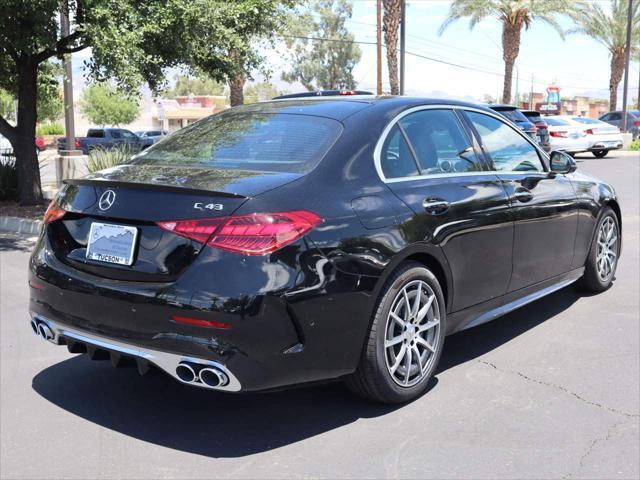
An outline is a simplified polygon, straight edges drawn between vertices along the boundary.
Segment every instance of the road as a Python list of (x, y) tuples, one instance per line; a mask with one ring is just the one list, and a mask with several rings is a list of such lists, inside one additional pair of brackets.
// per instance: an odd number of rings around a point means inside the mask
[(32, 335), (28, 324), (26, 272), (30, 240), (5, 234), (0, 242), (1, 434), (0, 474), (2, 478), (321, 478), (639, 478), (640, 449), (639, 211), (640, 155), (618, 153), (599, 161), (586, 154), (577, 158), (580, 169), (597, 175), (615, 186), (622, 201), (624, 249), (614, 286), (601, 295), (586, 296), (569, 287), (493, 322), (448, 338), (439, 371), (429, 392), (409, 405), (392, 407), (376, 405), (350, 396), (340, 385), (319, 386), (274, 393), (236, 396), (188, 388), (163, 375), (139, 377), (133, 369), (113, 369), (108, 362), (92, 362), (85, 356), (74, 356)]

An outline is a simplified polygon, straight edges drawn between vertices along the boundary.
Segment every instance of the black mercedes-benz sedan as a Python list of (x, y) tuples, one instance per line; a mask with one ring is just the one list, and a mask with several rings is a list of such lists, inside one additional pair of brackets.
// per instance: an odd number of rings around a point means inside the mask
[(357, 394), (386, 403), (406, 402), (422, 393), (436, 369), (448, 335), (486, 322), (575, 282), (588, 291), (603, 291), (612, 284), (621, 250), (621, 214), (614, 188), (577, 170), (572, 158), (561, 152), (544, 153), (529, 137), (495, 111), (473, 104), (416, 98), (355, 96), (280, 100), (236, 108), (208, 117), (171, 135), (121, 165), (66, 183), (45, 215), (43, 230), (29, 264), (31, 328), (43, 338), (96, 359), (110, 359), (115, 366), (130, 363), (143, 373), (154, 365), (184, 384), (230, 392), (267, 390), (300, 383), (343, 379)]

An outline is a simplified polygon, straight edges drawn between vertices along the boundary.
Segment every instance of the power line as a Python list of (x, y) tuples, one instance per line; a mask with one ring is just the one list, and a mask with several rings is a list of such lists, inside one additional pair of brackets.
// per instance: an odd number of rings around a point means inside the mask
[[(504, 77), (504, 73), (496, 72), (469, 65), (463, 65), (449, 61), (440, 59), (422, 54), (407, 51), (406, 53), (415, 57), (464, 69), (492, 75), (502, 77)], [(337, 39), (288, 35), (281, 34), (274, 36), (282, 38), (301, 39), (306, 40), (326, 42), (345, 43), (351, 43), (367, 45), (376, 45), (376, 42), (369, 41)], [(563, 87), (577, 89), (588, 90), (590, 89), (595, 90), (608, 91), (608, 88), (603, 88), (591, 86), (581, 86), (564, 84)], [(532, 83), (539, 85), (547, 85), (552, 82), (535, 81)], [(530, 81), (530, 80), (517, 75), (518, 79), (522, 81)], [(382, 45), (386, 48), (386, 45)]]

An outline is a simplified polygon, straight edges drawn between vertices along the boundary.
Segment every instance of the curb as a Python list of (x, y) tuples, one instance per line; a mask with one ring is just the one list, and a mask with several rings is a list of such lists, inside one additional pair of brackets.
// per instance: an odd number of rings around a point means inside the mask
[(35, 235), (39, 235), (42, 225), (42, 220), (32, 220), (23, 218), (6, 216), (0, 216), (0, 231), (7, 232)]

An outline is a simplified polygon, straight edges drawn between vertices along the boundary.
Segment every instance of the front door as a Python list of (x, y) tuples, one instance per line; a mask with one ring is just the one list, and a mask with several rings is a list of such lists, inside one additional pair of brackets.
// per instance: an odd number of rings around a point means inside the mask
[(484, 151), (501, 181), (511, 202), (514, 226), (513, 271), (508, 291), (513, 291), (559, 275), (571, 269), (578, 223), (578, 212), (576, 194), (568, 177), (548, 172), (537, 149), (518, 132), (498, 118), (474, 111), (467, 111), (466, 114), (479, 136)]
[(453, 110), (444, 108), (425, 108), (404, 116), (390, 130), (380, 150), (380, 170), (389, 188), (414, 211), (414, 216), (401, 227), (408, 243), (427, 242), (441, 246), (449, 264), (454, 285), (452, 311), (456, 311), (502, 295), (506, 293), (512, 269), (513, 224), (510, 218), (509, 200), (499, 179), (487, 169), (478, 146)]

